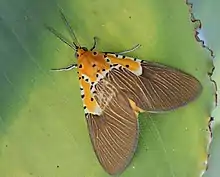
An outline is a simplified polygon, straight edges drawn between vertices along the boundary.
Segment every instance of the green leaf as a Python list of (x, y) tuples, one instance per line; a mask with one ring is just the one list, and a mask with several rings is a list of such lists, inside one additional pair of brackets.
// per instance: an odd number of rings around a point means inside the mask
[(76, 176), (91, 177), (103, 177), (108, 175), (101, 167), (96, 158), (91, 145), (84, 116), (76, 71), (64, 72), (51, 72), (50, 68), (57, 68), (65, 66), (76, 61), (72, 50), (58, 40), (44, 28), (44, 24), (48, 24), (67, 36), (66, 29), (59, 16), (58, 10), (60, 6), (70, 21), (79, 41), (82, 45), (90, 47), (94, 36), (99, 38), (97, 50), (102, 51), (109, 51), (116, 52), (130, 48), (138, 43), (142, 45), (141, 48), (129, 54), (129, 56), (151, 61), (155, 61), (181, 69), (197, 77), (203, 85), (203, 91), (197, 100), (184, 107), (177, 110), (162, 114), (140, 114), (140, 136), (137, 150), (131, 164), (121, 176), (131, 176), (186, 177), (190, 176), (197, 177), (207, 168), (204, 163), (207, 159), (207, 148), (209, 137), (208, 123), (213, 101), (213, 87), (207, 74), (212, 68), (212, 60), (210, 60), (210, 53), (197, 42), (194, 36), (194, 25), (190, 19), (189, 8), (184, 1), (142, 0), (132, 1), (120, 0), (112, 0), (108, 2), (101, 0), (92, 1), (88, 0), (62, 1), (57, 4), (53, 1), (33, 1), (23, 0), (18, 2), (14, 0), (10, 1), (2, 0), (0, 4), (0, 81), (1, 85), (0, 100), (0, 143), (1, 147), (0, 160), (0, 175), (5, 177), (18, 176), (36, 176), (47, 177), (51, 176), (64, 177)]

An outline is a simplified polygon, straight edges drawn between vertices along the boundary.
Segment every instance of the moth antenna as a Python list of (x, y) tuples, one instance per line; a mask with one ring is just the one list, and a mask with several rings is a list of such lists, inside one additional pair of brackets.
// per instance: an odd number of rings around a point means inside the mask
[(77, 49), (78, 48), (74, 45), (66, 38), (60, 33), (53, 28), (49, 26), (45, 25), (46, 28), (53, 34), (63, 42), (76, 51)]
[(61, 17), (70, 35), (73, 41), (76, 41), (76, 43), (73, 42), (73, 43), (75, 47), (76, 48), (81, 47), (79, 42), (78, 41), (74, 32), (70, 24), (64, 14), (61, 9), (59, 11), (61, 15)]

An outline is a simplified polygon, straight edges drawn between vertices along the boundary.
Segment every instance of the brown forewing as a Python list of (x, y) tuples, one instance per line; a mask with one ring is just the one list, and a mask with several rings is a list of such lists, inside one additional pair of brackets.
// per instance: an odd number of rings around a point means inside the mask
[(105, 170), (111, 175), (120, 173), (124, 170), (131, 160), (135, 151), (137, 145), (138, 139), (138, 121), (136, 116), (130, 105), (129, 101), (127, 97), (121, 90), (110, 83), (106, 80), (102, 80), (97, 83), (96, 87), (96, 91), (93, 95), (103, 111), (101, 115), (97, 115), (87, 114), (87, 121), (91, 139), (93, 146), (94, 150), (99, 161)]
[(194, 77), (186, 73), (176, 69), (155, 63), (147, 62), (141, 63), (142, 73), (139, 77), (132, 72), (125, 68), (121, 67), (112, 69), (109, 73), (108, 77), (110, 82), (111, 82), (118, 86), (127, 96), (129, 98), (135, 102), (137, 106), (146, 111), (153, 112), (158, 112), (171, 110), (177, 108), (186, 104), (196, 98), (201, 91), (202, 87), (199, 81)]

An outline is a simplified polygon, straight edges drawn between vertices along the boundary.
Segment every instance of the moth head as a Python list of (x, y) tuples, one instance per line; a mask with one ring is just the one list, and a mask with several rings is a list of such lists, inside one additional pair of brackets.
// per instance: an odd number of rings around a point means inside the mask
[(75, 57), (78, 58), (83, 55), (86, 51), (87, 51), (89, 50), (85, 47), (78, 47), (77, 49), (76, 47), (75, 53)]

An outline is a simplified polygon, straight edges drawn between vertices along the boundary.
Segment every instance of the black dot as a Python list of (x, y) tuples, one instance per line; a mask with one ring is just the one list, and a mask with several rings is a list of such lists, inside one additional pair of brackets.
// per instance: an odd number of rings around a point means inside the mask
[(126, 56), (122, 56), (123, 60), (125, 57)]
[(94, 101), (94, 98), (91, 98), (91, 101)]
[(109, 58), (107, 58), (106, 61), (109, 62), (110, 62)]
[(83, 95), (81, 95), (82, 100), (85, 96), (84, 93)]
[(79, 81), (81, 78), (82, 77), (79, 77)]
[(79, 57), (79, 54), (77, 52), (76, 57)]
[(118, 54), (115, 54), (115, 57), (118, 57)]
[(94, 55), (97, 55), (97, 52), (93, 52)]
[(92, 67), (95, 67), (96, 65), (97, 64), (93, 64)]
[(80, 63), (79, 68), (82, 68), (82, 64), (81, 65)]
[(135, 58), (132, 60), (136, 61), (138, 59)]
[(92, 84), (90, 87), (90, 90), (92, 90), (93, 86)]
[(96, 77), (99, 77), (99, 74), (96, 74)]
[(129, 65), (124, 65), (128, 68), (129, 68)]
[(84, 80), (87, 82), (90, 80), (88, 78)]
[(82, 76), (82, 79), (84, 79), (84, 76)]
[(80, 86), (80, 90), (83, 90), (82, 86), (81, 88)]
[(105, 69), (102, 69), (102, 71), (105, 71)]
[(88, 116), (88, 113), (86, 113), (85, 116)]
[(77, 73), (78, 74), (79, 74), (78, 70)]
[(94, 83), (95, 82), (91, 82), (92, 86)]
[(142, 61), (141, 59), (141, 63), (144, 63), (143, 59)]
[(84, 109), (86, 109), (86, 106), (84, 106)]
[(57, 165), (57, 168), (59, 168), (59, 165)]
[(110, 64), (110, 68), (111, 67), (114, 65)]

